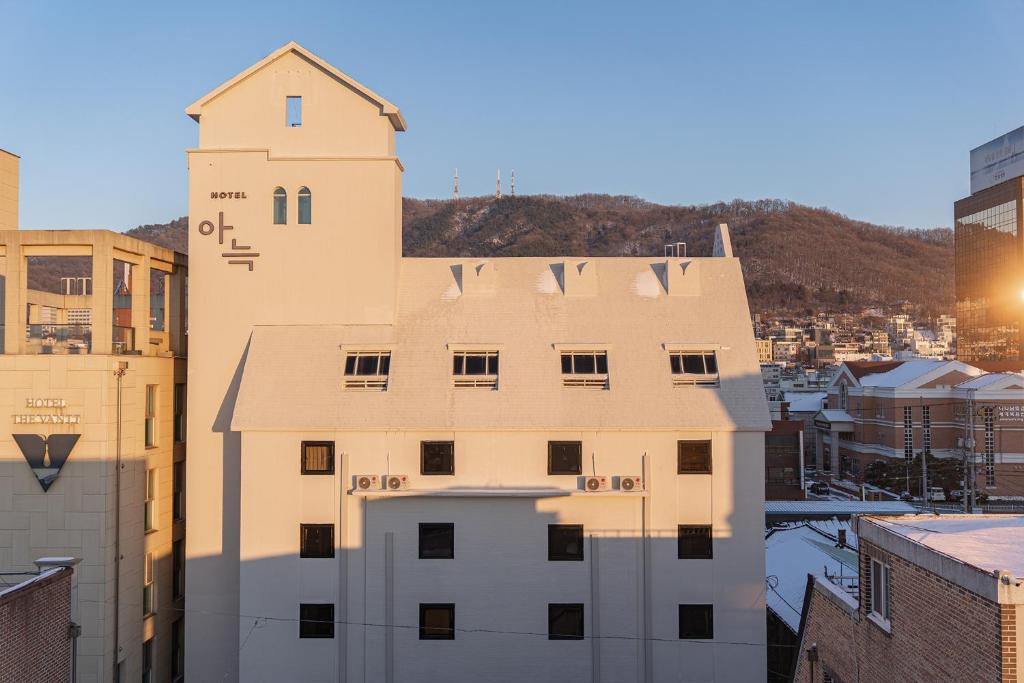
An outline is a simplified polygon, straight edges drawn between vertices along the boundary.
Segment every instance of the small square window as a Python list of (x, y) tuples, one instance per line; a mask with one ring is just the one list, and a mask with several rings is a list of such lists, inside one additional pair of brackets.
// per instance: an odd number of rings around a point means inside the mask
[(419, 629), (419, 640), (453, 640), (455, 636), (454, 613), (454, 603), (431, 603), (429, 604), (420, 604)]
[(548, 441), (548, 475), (580, 475), (582, 471), (582, 444), (578, 441)]
[(454, 559), (454, 523), (419, 523), (419, 559)]
[(584, 606), (580, 603), (557, 603), (548, 605), (549, 635), (549, 640), (582, 640), (584, 636)]
[(286, 101), (286, 123), (288, 127), (300, 127), (302, 124), (302, 96), (287, 96)]
[(422, 441), (421, 446), (421, 475), (454, 475), (454, 441)]
[(301, 446), (301, 473), (305, 475), (334, 475), (334, 442), (326, 441), (302, 441)]
[(711, 559), (713, 550), (711, 525), (678, 525), (678, 559)]
[(703, 639), (708, 640), (713, 639), (713, 605), (707, 604), (680, 604), (679, 609), (679, 639)]
[(299, 638), (334, 638), (334, 604), (324, 604), (302, 603), (300, 607)]
[(710, 474), (712, 469), (711, 451), (711, 440), (692, 441), (681, 439), (678, 443), (678, 474)]
[(580, 561), (584, 560), (583, 535), (583, 525), (574, 525), (559, 524), (555, 525), (548, 525), (548, 561)]
[(335, 557), (334, 540), (334, 524), (300, 524), (300, 558), (331, 558)]

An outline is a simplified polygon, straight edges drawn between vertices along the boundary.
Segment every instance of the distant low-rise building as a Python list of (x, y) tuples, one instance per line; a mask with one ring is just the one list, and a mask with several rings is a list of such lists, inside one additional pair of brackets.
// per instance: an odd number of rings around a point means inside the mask
[(765, 496), (766, 500), (802, 500), (805, 496), (804, 492), (803, 461), (803, 423), (798, 421), (772, 420), (772, 431), (765, 433), (765, 477), (766, 487)]

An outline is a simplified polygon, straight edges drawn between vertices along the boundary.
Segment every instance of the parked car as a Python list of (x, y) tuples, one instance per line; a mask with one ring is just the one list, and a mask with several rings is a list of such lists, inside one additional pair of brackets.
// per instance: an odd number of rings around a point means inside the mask
[(948, 498), (950, 501), (960, 503), (963, 499), (963, 489), (952, 489), (949, 493)]
[(941, 502), (946, 501), (946, 495), (944, 489), (941, 487), (933, 487), (927, 487), (927, 497), (928, 501), (937, 502)]
[(826, 483), (822, 482), (813, 482), (809, 487), (810, 492), (816, 495), (828, 495), (830, 491), (830, 487)]
[(900, 500), (904, 502), (912, 502), (916, 499), (909, 492), (903, 491), (900, 495)]

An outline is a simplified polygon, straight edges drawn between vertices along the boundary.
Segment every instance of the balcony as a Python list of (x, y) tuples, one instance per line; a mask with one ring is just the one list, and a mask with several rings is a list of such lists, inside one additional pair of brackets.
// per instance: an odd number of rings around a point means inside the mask
[(91, 326), (86, 324), (47, 324), (26, 324), (26, 336), (25, 353), (32, 354), (87, 354), (91, 352), (92, 342), (92, 335)]
[(135, 346), (135, 331), (133, 327), (126, 326), (112, 325), (112, 353), (116, 355), (119, 354), (137, 354)]

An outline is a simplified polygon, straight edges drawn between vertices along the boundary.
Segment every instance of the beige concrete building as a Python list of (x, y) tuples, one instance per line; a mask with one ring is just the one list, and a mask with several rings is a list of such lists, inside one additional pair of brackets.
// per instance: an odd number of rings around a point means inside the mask
[(426, 259), (401, 258), (401, 174), (394, 137), (406, 124), (395, 106), (292, 42), (188, 107), (199, 126), (199, 146), (188, 152), (190, 182), (189, 245), (194, 297), (190, 303), (188, 604), (187, 665), (189, 680), (300, 681), (650, 681), (763, 679), (766, 661), (763, 568), (764, 432), (770, 428), (740, 267), (722, 225), (712, 258)]
[(19, 187), (19, 166), (20, 158), (14, 154), (0, 148), (0, 231), (17, 229), (19, 224), (18, 217)]
[[(184, 396), (186, 342), (184, 312), (186, 267), (185, 256), (111, 231), (0, 231), (0, 299), (3, 303), (3, 349), (0, 365), (0, 571), (26, 571), (39, 556), (77, 556), (81, 634), (77, 643), (77, 676), (82, 683), (113, 680), (117, 666), (125, 680), (171, 680), (183, 674)], [(60, 294), (62, 277), (88, 279), (88, 287), (70, 295)], [(89, 309), (91, 324), (67, 322), (69, 309)]]

